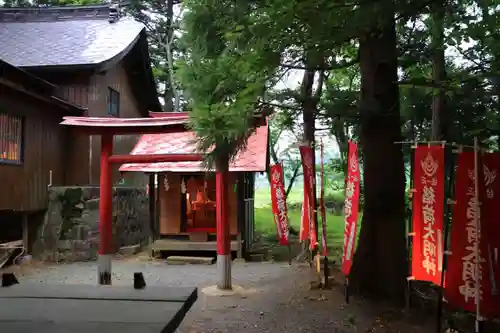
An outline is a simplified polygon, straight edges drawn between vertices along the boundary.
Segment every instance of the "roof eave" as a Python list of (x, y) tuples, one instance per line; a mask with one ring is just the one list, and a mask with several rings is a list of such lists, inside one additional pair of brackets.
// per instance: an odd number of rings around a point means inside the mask
[(67, 110), (70, 114), (78, 116), (84, 115), (88, 110), (87, 108), (82, 107), (70, 102), (64, 100), (56, 96), (51, 96), (51, 101), (52, 99), (53, 103), (58, 105), (63, 108)]

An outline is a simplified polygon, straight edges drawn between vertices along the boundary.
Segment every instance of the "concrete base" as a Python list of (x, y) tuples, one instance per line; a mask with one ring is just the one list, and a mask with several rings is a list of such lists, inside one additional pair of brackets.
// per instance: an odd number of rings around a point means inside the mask
[(232, 289), (232, 278), (231, 273), (232, 259), (231, 254), (217, 254), (217, 269), (219, 277), (218, 287), (222, 290), (228, 290)]
[(98, 259), (98, 281), (100, 285), (111, 285), (111, 264), (113, 256), (112, 254), (99, 254)]
[(221, 290), (217, 285), (213, 285), (204, 288), (201, 290), (205, 295), (210, 296), (221, 296), (219, 297), (228, 296), (238, 295), (241, 296), (247, 296), (251, 294), (253, 294), (257, 292), (257, 290), (253, 288), (245, 288), (241, 286), (237, 285), (233, 285), (232, 289), (226, 290)]
[(169, 256), (166, 260), (167, 264), (178, 264), (176, 265), (185, 264), (198, 264), (211, 265), (215, 262), (215, 258), (211, 257), (201, 257), (181, 256)]

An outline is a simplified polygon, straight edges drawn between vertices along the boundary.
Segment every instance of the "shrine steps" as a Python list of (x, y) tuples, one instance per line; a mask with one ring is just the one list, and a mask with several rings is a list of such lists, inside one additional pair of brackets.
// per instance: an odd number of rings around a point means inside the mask
[(168, 256), (166, 260), (167, 264), (177, 265), (188, 264), (198, 264), (210, 265), (214, 264), (216, 258), (212, 257), (205, 257), (183, 256)]

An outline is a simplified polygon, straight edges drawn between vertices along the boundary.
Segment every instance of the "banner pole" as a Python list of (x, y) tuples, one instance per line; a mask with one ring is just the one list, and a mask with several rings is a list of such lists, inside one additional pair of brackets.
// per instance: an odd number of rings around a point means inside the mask
[[(414, 183), (414, 176), (415, 160), (414, 162), (415, 156), (414, 151), (417, 147), (417, 143), (415, 141), (414, 144), (411, 148), (410, 153), (410, 193), (408, 193), (409, 203), (408, 214), (407, 229), (408, 227), (407, 234), (407, 252), (409, 256), (411, 250), (413, 233), (412, 226), (413, 226), (412, 222), (412, 218), (414, 213), (413, 203)], [(409, 309), (411, 306), (411, 283), (412, 279), (408, 278), (407, 283), (406, 308)], [(408, 276), (412, 275), (411, 274), (411, 261), (408, 262)]]
[(289, 256), (289, 260), (288, 262), (290, 266), (292, 263), (292, 255), (293, 257), (291, 246), (289, 242), (287, 246), (288, 248)]
[[(288, 236), (288, 242), (287, 246), (288, 250), (289, 258), (288, 262), (290, 266), (291, 266), (293, 258), (292, 259), (293, 253), (292, 255), (292, 250), (290, 242), (289, 234), (290, 224), (288, 216), (288, 211), (287, 209), (286, 222), (287, 220)], [(280, 160), (280, 163), (283, 169), (284, 165), (284, 164), (282, 160)], [(283, 185), (285, 185), (284, 178), (283, 179)], [(283, 175), (284, 177), (284, 173), (283, 171)], [(300, 238), (300, 235), (299, 236)]]
[(443, 245), (442, 264), (440, 283), (438, 294), (436, 333), (440, 333), (442, 326), (443, 300), (443, 295), (444, 281), (448, 258), (447, 254), (448, 248), (448, 239), (450, 223), (451, 209), (454, 202), (452, 201), (453, 195), (454, 176), (453, 174), (455, 163), (454, 155), (451, 147), (445, 147), (445, 161), (448, 161), (448, 167), (445, 174), (445, 187), (446, 185), (444, 200), (445, 200), (444, 205), (445, 209), (444, 216)]
[[(474, 250), (476, 258), (475, 269), (475, 294), (476, 310), (475, 333), (481, 333), (482, 329), (482, 319), (480, 311), (480, 289), (481, 291), (479, 271), (480, 270), (479, 249), (479, 243), (480, 241), (479, 236), (481, 233), (480, 226), (481, 228), (478, 212), (474, 215), (474, 220), (476, 228), (476, 232), (477, 236), (474, 246)], [(476, 212), (480, 211), (479, 192), (479, 158), (478, 153), (479, 152), (477, 135), (474, 138), (474, 180)]]
[(327, 288), (329, 283), (328, 279), (329, 275), (328, 262), (327, 237), (326, 222), (325, 191), (324, 186), (325, 188), (325, 175), (324, 150), (324, 146), (322, 137), (320, 142), (321, 158), (321, 171), (320, 178), (321, 182), (320, 189), (320, 209), (322, 224), (322, 249), (324, 258), (323, 268), (324, 278), (324, 282), (323, 284), (324, 288)]
[[(346, 195), (347, 180), (349, 169), (349, 160), (350, 154), (349, 147), (349, 143), (347, 147), (346, 164), (345, 172), (344, 189), (344, 198)], [(349, 278), (347, 274), (345, 277), (344, 285), (344, 289), (345, 303), (349, 305)], [(345, 245), (346, 244), (346, 240), (344, 238), (344, 243)], [(344, 252), (346, 250), (344, 244)], [(345, 216), (345, 211), (344, 214)], [(342, 266), (342, 261), (341, 264)]]
[(349, 304), (350, 299), (349, 286), (349, 280), (348, 276), (346, 276), (344, 284), (344, 289), (345, 303), (348, 304)]

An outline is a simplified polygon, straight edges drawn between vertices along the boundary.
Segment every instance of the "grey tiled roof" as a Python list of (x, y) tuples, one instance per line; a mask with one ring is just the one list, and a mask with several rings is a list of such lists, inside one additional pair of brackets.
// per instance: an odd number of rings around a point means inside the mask
[(91, 17), (74, 20), (34, 21), (0, 21), (0, 58), (18, 67), (50, 66), (87, 65), (97, 65), (118, 55), (136, 40), (144, 25), (128, 17), (123, 17), (111, 24), (106, 17), (96, 18)]

